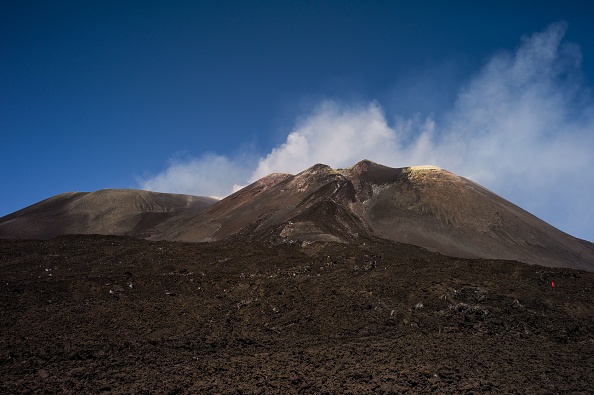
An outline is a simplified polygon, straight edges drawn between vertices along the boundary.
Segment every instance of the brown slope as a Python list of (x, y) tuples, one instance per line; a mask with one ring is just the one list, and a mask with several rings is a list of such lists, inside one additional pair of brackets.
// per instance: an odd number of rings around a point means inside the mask
[(363, 206), (364, 217), (376, 236), (396, 241), (418, 245), (449, 255), (474, 258), (512, 259), (534, 264), (594, 270), (594, 244), (573, 237), (557, 229), (483, 187), (467, 179), (435, 167), (417, 167), (393, 169), (367, 161), (363, 161), (351, 169), (349, 178), (354, 182)]
[(196, 213), (217, 201), (211, 198), (185, 195), (157, 193), (148, 191), (107, 189), (89, 193), (83, 192), (73, 192), (57, 195), (4, 217), (0, 218), (0, 238), (13, 239), (46, 239), (65, 234), (91, 234), (124, 235), (144, 237), (150, 234), (145, 232), (158, 223), (181, 213)]
[(197, 215), (175, 218), (160, 225), (152, 238), (186, 241), (210, 241), (233, 237), (256, 239), (274, 237), (292, 237), (292, 239), (337, 241), (350, 240), (365, 224), (346, 207), (345, 202), (355, 202), (355, 192), (351, 184), (343, 175), (327, 166), (319, 164), (296, 175), (280, 174), (271, 175), (250, 185), (215, 204)]
[(371, 236), (422, 246), (447, 255), (472, 258), (511, 259), (533, 264), (594, 270), (594, 245), (564, 233), (472, 181), (435, 167), (390, 168), (368, 161), (362, 161), (349, 169), (338, 170), (319, 164), (297, 175), (278, 175), (270, 176), (251, 185), (195, 215), (174, 218), (161, 224), (153, 234), (153, 238), (188, 241), (212, 241), (231, 237), (244, 239), (279, 238), (289, 240), (351, 241), (362, 235)]
[(564, 233), (477, 184), (439, 168), (428, 167), (391, 168), (363, 160), (349, 169), (336, 170), (320, 163), (296, 175), (272, 174), (214, 204), (212, 199), (179, 195), (159, 194), (142, 191), (99, 191), (91, 194), (71, 193), (54, 197), (0, 219), (0, 238), (47, 238), (66, 233), (92, 233), (126, 235), (157, 240), (208, 241), (231, 239), (350, 242), (361, 237), (377, 237), (421, 246), (448, 255), (473, 258), (510, 259), (547, 266), (569, 267), (594, 271), (594, 245)]

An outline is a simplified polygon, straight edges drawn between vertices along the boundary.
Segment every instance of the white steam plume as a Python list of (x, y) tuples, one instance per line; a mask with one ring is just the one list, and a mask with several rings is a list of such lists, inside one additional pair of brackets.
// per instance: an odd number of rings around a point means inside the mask
[[(316, 110), (297, 124), (284, 143), (256, 162), (240, 167), (233, 160), (218, 156), (216, 164), (206, 163), (213, 158), (173, 163), (166, 171), (142, 184), (147, 190), (157, 185), (166, 190), (198, 194), (224, 195), (231, 192), (233, 185), (244, 184), (274, 172), (297, 173), (316, 163), (324, 163), (334, 167), (347, 167), (364, 158), (393, 167), (432, 164), (473, 179), (556, 226), (575, 235), (594, 240), (594, 215), (591, 205), (594, 194), (594, 108), (590, 94), (581, 78), (581, 55), (579, 47), (562, 42), (565, 31), (565, 24), (553, 24), (544, 31), (523, 38), (515, 52), (499, 52), (461, 89), (451, 110), (439, 117), (439, 124), (430, 117), (405, 119), (394, 114), (389, 119), (379, 103), (373, 102), (365, 106), (353, 107), (329, 101), (320, 104)], [(212, 179), (213, 174), (228, 174), (227, 171), (239, 177)]]
[(188, 160), (171, 160), (168, 168), (164, 171), (155, 176), (139, 181), (140, 187), (146, 190), (206, 196), (221, 198), (227, 196), (235, 186), (245, 182), (250, 174), (250, 169), (235, 160), (216, 154), (205, 154), (199, 158), (192, 158)]

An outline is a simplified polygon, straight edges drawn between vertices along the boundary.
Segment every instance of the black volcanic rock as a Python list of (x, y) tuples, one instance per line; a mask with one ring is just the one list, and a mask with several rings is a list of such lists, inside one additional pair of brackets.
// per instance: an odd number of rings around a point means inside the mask
[(46, 240), (0, 240), (0, 394), (146, 394), (512, 394), (589, 394), (594, 385), (594, 273), (562, 268), (548, 268), (501, 260), (476, 260), (448, 257), (414, 246), (376, 238), (361, 244), (348, 243), (276, 244), (246, 241), (201, 243), (158, 242), (120, 236), (75, 235)]
[[(426, 166), (391, 168), (364, 160), (347, 169), (334, 169), (320, 163), (296, 175), (272, 174), (215, 203), (200, 198), (188, 207), (190, 197), (167, 198), (177, 202), (164, 211), (161, 205), (140, 206), (136, 203), (124, 207), (111, 201), (84, 206), (85, 210), (73, 209), (79, 196), (61, 195), (0, 219), (0, 237), (25, 238), (46, 238), (65, 233), (94, 233), (130, 235), (147, 239), (197, 242), (227, 240), (243, 240), (285, 242), (309, 242), (322, 241), (358, 243), (370, 238), (380, 238), (421, 246), (447, 255), (468, 258), (507, 259), (546, 266), (575, 268), (594, 271), (594, 244), (573, 237), (555, 228), (472, 181), (436, 167)], [(43, 219), (59, 219), (58, 226)]]

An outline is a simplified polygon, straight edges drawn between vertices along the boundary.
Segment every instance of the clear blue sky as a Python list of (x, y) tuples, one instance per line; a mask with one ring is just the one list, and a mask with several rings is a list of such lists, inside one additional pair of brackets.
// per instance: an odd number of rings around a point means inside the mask
[(594, 79), (594, 7), (587, 1), (168, 1), (4, 1), (0, 5), (0, 217), (61, 192), (121, 188), (144, 188), (167, 191), (221, 196), (269, 171), (299, 171), (318, 161), (342, 168), (366, 157), (393, 166), (436, 164), (473, 179), (565, 231), (594, 241), (593, 189), (594, 119), (591, 90)]

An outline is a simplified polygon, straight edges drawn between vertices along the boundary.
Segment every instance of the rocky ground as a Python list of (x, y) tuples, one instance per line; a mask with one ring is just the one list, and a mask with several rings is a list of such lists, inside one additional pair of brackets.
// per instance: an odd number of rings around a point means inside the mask
[(158, 393), (169, 394), (202, 393), (407, 394), (426, 393), (485, 394), (591, 393), (594, 383), (594, 273), (530, 266), (516, 262), (449, 258), (410, 246), (373, 239), (357, 245), (315, 243), (308, 245), (234, 242), (205, 244), (150, 241), (121, 237), (95, 236), (66, 236), (46, 241), (0, 241), (0, 393)]

